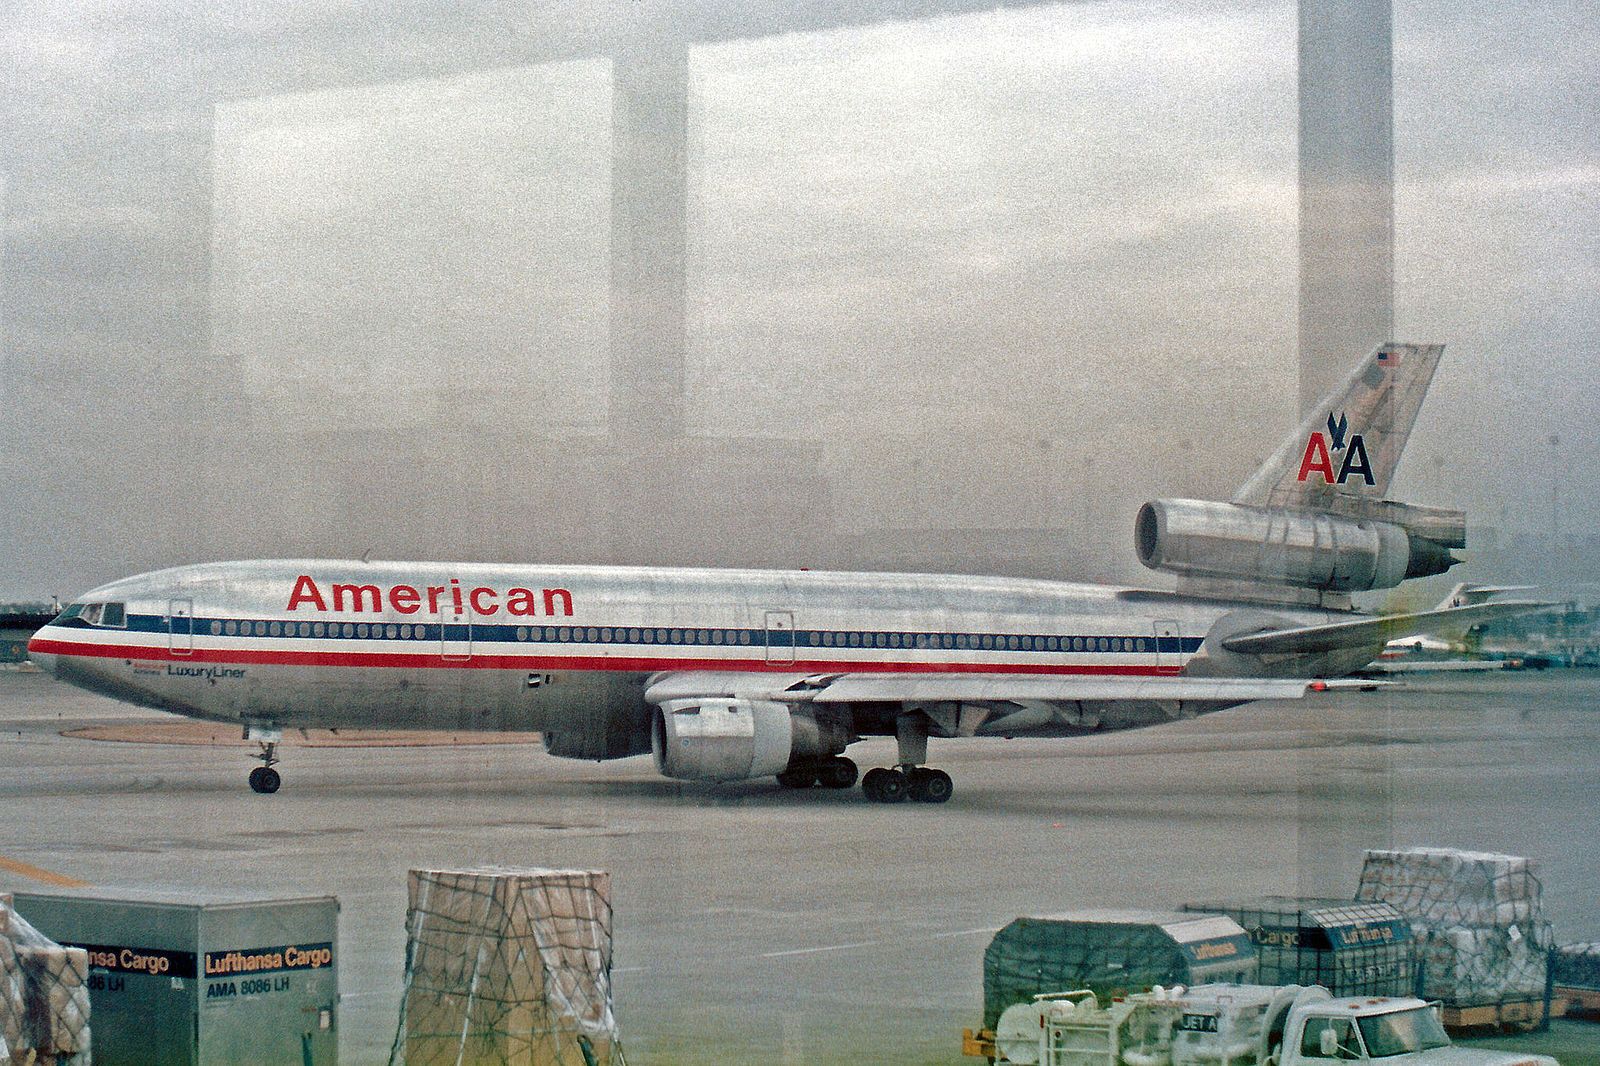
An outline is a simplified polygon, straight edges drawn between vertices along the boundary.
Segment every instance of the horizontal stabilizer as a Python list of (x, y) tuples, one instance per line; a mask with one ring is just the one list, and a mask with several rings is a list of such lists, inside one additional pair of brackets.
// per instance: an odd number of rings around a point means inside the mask
[(1095, 701), (1144, 700), (1241, 702), (1265, 699), (1297, 699), (1311, 692), (1345, 688), (1373, 688), (1375, 681), (1354, 679), (1322, 681), (1313, 679), (1062, 676), (997, 674), (989, 675), (934, 673), (861, 673), (810, 675), (696, 671), (664, 674), (653, 680), (644, 696), (654, 704), (670, 699), (721, 698), (761, 699), (797, 703), (895, 703), (1031, 701)]
[(1241, 634), (1222, 640), (1223, 647), (1232, 652), (1262, 655), (1273, 654), (1286, 655), (1319, 653), (1372, 645), (1380, 646), (1394, 639), (1426, 634), (1454, 627), (1465, 627), (1496, 619), (1557, 608), (1560, 604), (1550, 602), (1506, 600), (1486, 602), (1459, 607)]
[(1436, 610), (1487, 602), (1495, 597), (1509, 593), (1530, 591), (1537, 586), (1527, 585), (1483, 585), (1463, 582), (1455, 586), (1449, 595), (1437, 605)]

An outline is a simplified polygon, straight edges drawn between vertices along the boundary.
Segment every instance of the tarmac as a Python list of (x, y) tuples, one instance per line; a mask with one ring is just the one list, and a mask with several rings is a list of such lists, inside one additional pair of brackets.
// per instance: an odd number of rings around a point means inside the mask
[[(39, 673), (0, 671), (0, 891), (82, 882), (100, 892), (194, 891), (268, 898), (330, 893), (341, 898), (341, 1063), (386, 1063), (396, 1024), (404, 961), (407, 868), (528, 865), (609, 869), (614, 880), (616, 1008), (629, 1064), (726, 1063), (976, 1064), (960, 1055), (960, 1030), (981, 1021), (981, 956), (993, 932), (1017, 916), (1096, 906), (1170, 909), (1188, 900), (1266, 894), (1354, 894), (1364, 847), (1430, 845), (1526, 854), (1541, 861), (1545, 908), (1560, 943), (1600, 939), (1600, 851), (1594, 844), (1600, 797), (1600, 675), (1585, 671), (1409, 677), (1401, 689), (1256, 704), (1155, 729), (1067, 741), (933, 741), (929, 760), (953, 774), (956, 795), (946, 806), (867, 804), (858, 791), (789, 793), (769, 780), (713, 788), (660, 779), (647, 758), (598, 765), (553, 759), (536, 744), (285, 747), (282, 792), (258, 797), (245, 786), (249, 750), (225, 734), (216, 744), (173, 743), (169, 718), (72, 690)], [(1600, 1065), (1600, 1023), (1557, 1021), (1549, 1032), (1488, 1042), (1556, 1054), (1566, 1066)], [(892, 743), (869, 740), (849, 752), (864, 768), (893, 760)]]

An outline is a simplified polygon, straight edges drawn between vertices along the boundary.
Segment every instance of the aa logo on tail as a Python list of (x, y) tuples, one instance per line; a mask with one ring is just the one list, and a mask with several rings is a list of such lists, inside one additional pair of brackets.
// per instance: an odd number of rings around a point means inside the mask
[[(1330, 412), (1327, 422), (1327, 432), (1315, 431), (1309, 436), (1297, 477), (1298, 482), (1306, 482), (1312, 473), (1319, 473), (1326, 485), (1344, 485), (1354, 476), (1359, 475), (1367, 486), (1375, 485), (1375, 479), (1362, 434), (1348, 434), (1349, 426), (1347, 416), (1342, 411), (1336, 419)], [(1333, 455), (1343, 453), (1342, 461), (1335, 474)]]

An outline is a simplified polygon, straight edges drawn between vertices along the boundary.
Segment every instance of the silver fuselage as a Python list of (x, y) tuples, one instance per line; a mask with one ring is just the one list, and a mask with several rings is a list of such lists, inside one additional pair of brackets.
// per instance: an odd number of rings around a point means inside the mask
[[(644, 688), (654, 675), (685, 670), (810, 675), (845, 673), (1170, 676), (1186, 672), (1218, 619), (1251, 607), (1166, 593), (1034, 580), (941, 575), (292, 560), (202, 564), (141, 575), (96, 588), (77, 602), (125, 604), (121, 626), (60, 619), (39, 631), (30, 646), (32, 658), (67, 682), (137, 704), (198, 718), (279, 727), (487, 730), (558, 730), (585, 716), (642, 712)], [(1091, 715), (1094, 729), (1128, 728), (1170, 719), (1172, 710), (1121, 700)], [(1334, 617), (1326, 611), (1274, 607), (1273, 619), (1306, 625)], [(1289, 668), (1303, 672), (1318, 666), (1301, 658)], [(1274, 672), (1263, 664), (1245, 664), (1249, 674)], [(1059, 723), (1046, 733), (1083, 732)]]

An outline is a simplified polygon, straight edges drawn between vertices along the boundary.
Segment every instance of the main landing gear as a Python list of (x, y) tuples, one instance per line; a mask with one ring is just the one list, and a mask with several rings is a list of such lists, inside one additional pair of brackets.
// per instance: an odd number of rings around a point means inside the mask
[(252, 770), (248, 779), (250, 787), (256, 794), (271, 794), (277, 792), (282, 784), (279, 773), (271, 767), (279, 761), (276, 755), (278, 740), (258, 741), (260, 753), (253, 757), (261, 760), (263, 765)]
[(777, 779), (784, 787), (797, 789), (808, 788), (815, 785), (833, 789), (848, 789), (856, 783), (858, 771), (857, 765), (850, 759), (838, 756), (798, 763), (778, 774)]
[(953, 791), (953, 784), (949, 775), (943, 771), (926, 767), (928, 733), (926, 719), (917, 714), (901, 714), (896, 721), (896, 733), (898, 744), (898, 766), (891, 768), (875, 768), (867, 772), (862, 779), (863, 794), (870, 800), (883, 803), (897, 803), (909, 798), (919, 802), (937, 804), (948, 801)]
[(862, 779), (862, 789), (866, 798), (875, 802), (896, 803), (908, 798), (925, 803), (945, 803), (953, 793), (953, 781), (946, 772), (928, 767), (908, 766), (896, 768), (875, 768), (867, 772)]

